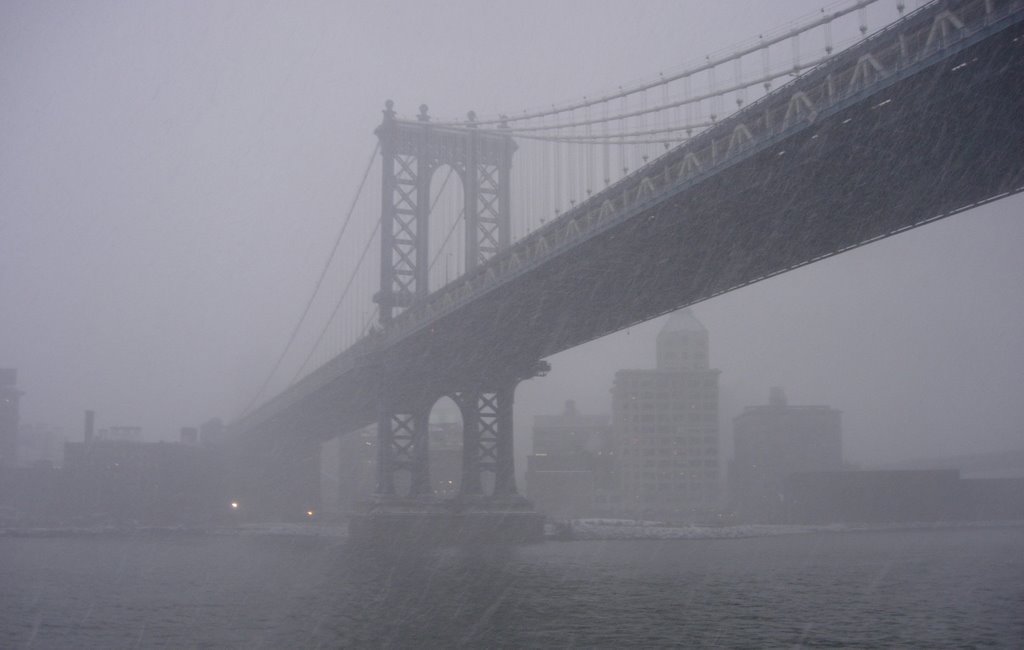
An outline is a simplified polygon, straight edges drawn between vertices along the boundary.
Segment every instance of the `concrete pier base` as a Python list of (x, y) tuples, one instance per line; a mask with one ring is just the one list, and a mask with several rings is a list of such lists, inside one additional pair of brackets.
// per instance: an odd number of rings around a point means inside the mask
[(544, 516), (534, 511), (531, 502), (520, 496), (441, 499), (430, 497), (403, 498), (383, 497), (359, 504), (359, 510), (351, 515), (349, 521), (349, 535), (352, 542), (361, 545), (384, 546), (411, 544), (426, 546), (465, 544), (525, 544), (543, 541)]

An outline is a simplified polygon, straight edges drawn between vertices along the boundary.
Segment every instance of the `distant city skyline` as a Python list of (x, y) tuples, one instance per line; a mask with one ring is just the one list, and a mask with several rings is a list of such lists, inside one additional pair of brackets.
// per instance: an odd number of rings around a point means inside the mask
[[(7, 3), (0, 10), (0, 74), (9, 101), (2, 110), (0, 170), (0, 366), (18, 368), (23, 423), (47, 425), (77, 440), (84, 409), (95, 409), (102, 425), (139, 425), (148, 439), (173, 440), (181, 426), (195, 426), (216, 416), (231, 420), (245, 408), (287, 337), (354, 190), (386, 98), (409, 114), (425, 101), (434, 115), (480, 114), (571, 99), (679, 66), (819, 11), (820, 3), (792, 0), (777, 3), (583, 2), (488, 5), (460, 1), (435, 7), (311, 5), (295, 8), (224, 3), (119, 5)], [(848, 459), (857, 462), (1004, 450), (1024, 446), (1024, 347), (1017, 331), (1024, 318), (1023, 198), (1017, 195), (696, 305), (700, 318), (715, 334), (711, 363), (722, 371), (721, 425), (775, 384), (808, 402), (830, 404), (844, 411)], [(529, 422), (533, 414), (556, 412), (565, 399), (575, 399), (586, 413), (601, 411), (615, 368), (645, 366), (660, 318), (552, 357), (550, 375), (521, 384), (517, 393), (517, 461), (529, 450)], [(872, 29), (895, 18), (895, 8), (881, 3), (867, 12)], [(502, 30), (452, 30), (466, 20), (502, 24)]]

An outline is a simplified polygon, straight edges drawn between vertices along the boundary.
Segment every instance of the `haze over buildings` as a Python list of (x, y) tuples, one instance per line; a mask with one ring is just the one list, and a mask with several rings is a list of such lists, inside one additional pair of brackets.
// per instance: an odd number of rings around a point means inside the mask
[(525, 481), (525, 492), (540, 512), (560, 520), (602, 512), (607, 514), (620, 499), (615, 471), (614, 441), (610, 417), (605, 414), (586, 414), (578, 411), (575, 400), (566, 400), (563, 412), (555, 415), (538, 415), (533, 418), (532, 437), (533, 454), (527, 457)]
[(17, 369), (0, 368), (0, 466), (12, 467), (18, 464), (19, 405), (21, 394), (17, 386)]
[[(577, 96), (691, 61), (785, 19), (818, 12), (821, 3), (788, 1), (773, 3), (520, 3), (482, 6), (476, 3), (268, 6), (257, 11), (242, 3), (84, 5), (7, 2), (0, 10), (0, 73), (5, 101), (0, 122), (0, 366), (19, 368), (23, 422), (75, 432), (83, 409), (95, 408), (115, 421), (138, 424), (150, 439), (173, 439), (180, 426), (240, 414), (286, 339), (354, 188), (385, 98), (407, 111), (426, 101), (437, 116), (485, 113)], [(719, 427), (742, 406), (763, 400), (764, 386), (782, 385), (808, 403), (831, 404), (843, 410), (849, 460), (874, 461), (916, 457), (924, 447), (937, 456), (1020, 447), (1024, 439), (1024, 349), (1016, 326), (1024, 319), (1021, 197), (1013, 197), (711, 300), (700, 307), (702, 320), (714, 332), (723, 392)], [(619, 368), (647, 366), (659, 320), (553, 357), (550, 376), (522, 384), (517, 395), (518, 452), (527, 454), (530, 417), (558, 411), (569, 394), (586, 414), (605, 411), (609, 381)], [(874, 26), (895, 17), (892, 5), (867, 16)], [(477, 31), (458, 27), (467, 21), (503, 27)]]
[(1024, 182), (1024, 0), (538, 0), (494, 1), (4, 0), (0, 19), (0, 647), (876, 647), (1019, 646), (1024, 635), (1024, 253)]
[(783, 507), (783, 483), (795, 473), (810, 472), (836, 472), (842, 469), (842, 435), (841, 412), (826, 405), (790, 405), (782, 388), (772, 387), (767, 405), (749, 406), (733, 418), (734, 458), (729, 466), (730, 499), (735, 509), (746, 519), (779, 520)]
[(713, 510), (719, 504), (719, 439), (718, 435), (719, 371), (709, 367), (709, 338), (707, 330), (688, 308), (672, 314), (657, 336), (656, 369), (618, 370), (612, 390), (613, 441), (622, 499), (620, 506), (623, 510), (662, 515), (681, 515)]

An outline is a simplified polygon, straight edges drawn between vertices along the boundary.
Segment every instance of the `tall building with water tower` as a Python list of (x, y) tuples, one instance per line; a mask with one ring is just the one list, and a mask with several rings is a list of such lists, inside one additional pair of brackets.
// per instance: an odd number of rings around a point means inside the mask
[(612, 422), (619, 500), (616, 506), (623, 514), (684, 520), (702, 517), (719, 505), (719, 370), (710, 368), (708, 331), (688, 308), (672, 314), (658, 334), (656, 342), (656, 368), (621, 370), (616, 373), (612, 390)]

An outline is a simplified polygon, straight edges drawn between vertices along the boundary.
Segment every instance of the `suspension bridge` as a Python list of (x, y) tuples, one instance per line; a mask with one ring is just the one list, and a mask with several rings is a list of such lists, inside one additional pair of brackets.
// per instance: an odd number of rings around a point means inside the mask
[[(458, 405), (463, 421), (463, 465), (459, 499), (453, 508), (529, 509), (516, 490), (512, 443), (512, 402), (517, 383), (546, 372), (545, 357), (637, 323), (777, 274), (1018, 192), (1024, 185), (1024, 3), (1015, 0), (935, 0), (910, 12), (902, 1), (858, 0), (824, 9), (814, 17), (644, 82), (566, 104), (492, 116), (437, 120), (425, 105), (405, 118), (387, 101), (373, 152), (326, 264), (292, 334), (251, 406), (228, 429), (239, 489), (275, 512), (305, 511), (319, 490), (315, 450), (323, 441), (373, 424), (377, 426), (378, 504), (430, 503), (427, 422), (433, 404), (447, 395)], [(288, 387), (270, 397), (269, 387), (290, 376)]]

